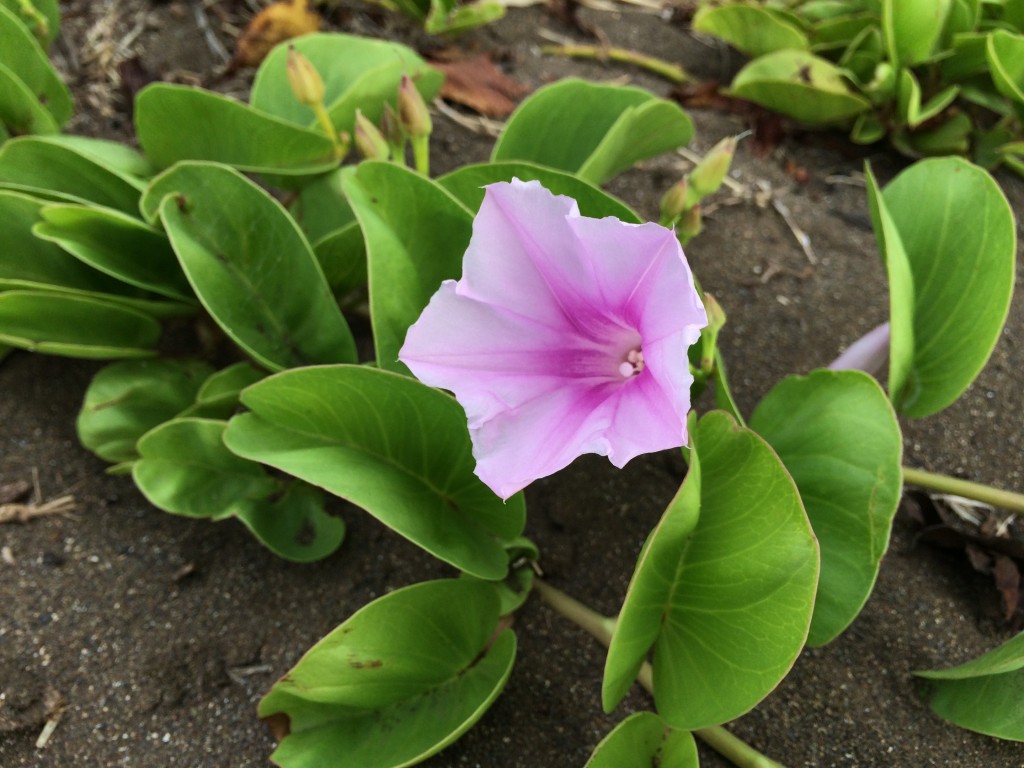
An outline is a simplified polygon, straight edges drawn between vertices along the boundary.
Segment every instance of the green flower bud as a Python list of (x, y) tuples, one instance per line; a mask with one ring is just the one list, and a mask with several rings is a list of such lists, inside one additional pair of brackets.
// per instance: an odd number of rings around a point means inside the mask
[(398, 103), (401, 122), (410, 138), (415, 139), (429, 136), (432, 130), (432, 121), (426, 104), (421, 95), (408, 75), (403, 75), (398, 92)]
[(377, 127), (357, 109), (355, 118), (354, 137), (356, 146), (363, 157), (370, 160), (388, 160), (391, 155), (391, 150), (385, 137)]
[(293, 92), (300, 103), (311, 106), (322, 104), (325, 92), (323, 80), (308, 58), (296, 50), (293, 46), (289, 46), (286, 67), (288, 81)]
[(690, 185), (697, 201), (717, 191), (721, 186), (730, 166), (735, 152), (737, 141), (735, 137), (727, 137), (719, 142), (697, 165), (689, 175)]

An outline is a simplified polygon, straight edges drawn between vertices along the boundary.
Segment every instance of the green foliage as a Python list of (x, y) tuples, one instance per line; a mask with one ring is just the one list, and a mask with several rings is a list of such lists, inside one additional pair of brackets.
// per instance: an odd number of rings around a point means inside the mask
[[(891, 298), (890, 396), (900, 413), (919, 418), (933, 414), (953, 403), (983, 368), (1005, 323), (1012, 293), (1016, 254), (1016, 231), (1012, 210), (997, 184), (986, 171), (959, 158), (935, 158), (915, 164), (899, 175), (881, 193), (869, 171), (868, 176), (872, 218), (889, 274)], [(960, 218), (962, 211), (970, 211), (972, 215)]]
[(325, 366), (291, 370), (261, 381), (242, 392), (242, 403), (251, 410), (232, 419), (225, 438), (229, 448), (240, 456), (267, 464), (329, 491), (361, 507), (422, 548), (462, 570), (485, 579), (503, 579), (508, 567), (504, 543), (520, 535), (525, 521), (525, 509), (521, 494), (504, 504), (476, 477), (464, 412), (452, 398), (413, 379), (382, 370), (357, 366)]
[(593, 184), (601, 184), (640, 161), (674, 149), (688, 142), (693, 136), (693, 122), (678, 106), (638, 88), (594, 84), (580, 80), (566, 79), (538, 90), (523, 103), (509, 119), (492, 152), (492, 161), (527, 161), (572, 173)]
[(715, 5), (705, 2), (693, 19), (694, 29), (719, 37), (752, 58), (731, 83), (731, 93), (808, 124), (848, 128), (855, 143), (872, 143), (888, 137), (898, 150), (913, 157), (946, 154), (970, 154), (976, 162), (990, 168), (1003, 163), (1024, 173), (1009, 147), (1024, 136), (1024, 16), (1015, 3), (956, 0), (801, 0), (783, 3), (741, 0)]
[(200, 301), (226, 333), (261, 364), (273, 370), (316, 363), (355, 361), (355, 344), (347, 324), (337, 306), (309, 244), (285, 209), (258, 186), (225, 165), (185, 163), (157, 177), (147, 190), (142, 205), (148, 211), (158, 206), (159, 216), (186, 275)]
[(889, 540), (892, 522), (902, 491), (901, 467), (902, 439), (897, 419), (882, 389), (874, 379), (858, 371), (819, 371), (804, 377), (790, 377), (777, 384), (757, 406), (749, 425), (773, 447), (794, 479), (821, 549), (821, 571), (807, 644), (815, 647), (831, 641), (852, 622), (869, 596)]
[(365, 162), (343, 176), (342, 185), (358, 220), (366, 243), (371, 314), (378, 366), (406, 374), (407, 367), (397, 359), (409, 326), (417, 319), (442, 281), (460, 276), (462, 258), (470, 238), (472, 214), (439, 184), (397, 165), (381, 161)]
[(44, 48), (56, 34), (59, 18), (56, 2), (49, 0), (45, 5), (45, 12), (37, 10), (33, 17), (22, 13), (27, 6), (6, 0), (0, 1), (0, 135), (43, 134), (56, 134), (71, 116), (72, 106), (70, 93), (51, 64)]
[(133, 464), (132, 475), (136, 484), (149, 501), (160, 509), (180, 515), (218, 520), (237, 516), (265, 546), (283, 558), (301, 562), (321, 559), (337, 549), (343, 539), (345, 527), (340, 519), (330, 516), (323, 510), (323, 493), (304, 484), (292, 483), (282, 489), (282, 483), (270, 477), (260, 465), (239, 457), (228, 450), (222, 439), (227, 422), (195, 418), (177, 418), (160, 424), (143, 435), (137, 442), (139, 458)]
[(271, 758), (283, 768), (307, 768), (331, 763), (344, 754), (346, 762), (366, 768), (395, 768), (412, 765), (443, 749), (477, 721), (500, 693), (510, 673), (517, 645), (513, 631), (498, 627), (499, 597), (493, 585), (485, 582), (463, 579), (426, 582), (397, 590), (365, 606), (318, 643), (260, 700), (259, 717), (283, 726), (286, 734)]
[(647, 712), (637, 712), (624, 720), (607, 736), (600, 742), (584, 768), (621, 768), (626, 765), (632, 768), (699, 768), (698, 755), (694, 738), (689, 732), (672, 729), (654, 714)]
[(818, 575), (818, 548), (794, 482), (773, 450), (751, 430), (739, 427), (728, 414), (717, 411), (707, 414), (691, 431), (693, 443), (688, 475), (643, 549), (616, 625), (606, 664), (602, 701), (609, 712), (625, 694), (652, 645), (654, 694), (659, 715), (672, 727), (689, 730), (725, 722), (749, 710), (778, 684), (792, 665), (807, 636)]
[(136, 445), (142, 435), (163, 422), (176, 416), (192, 404), (203, 382), (213, 371), (203, 362), (159, 359), (142, 361), (127, 361), (106, 366), (93, 379), (86, 393), (76, 424), (79, 439), (84, 446), (100, 457), (112, 463), (130, 462), (139, 456)]
[(962, 727), (985, 734), (1015, 741), (1024, 741), (1024, 710), (1021, 706), (1021, 692), (1024, 687), (1024, 634), (1018, 634), (997, 648), (978, 658), (953, 668), (918, 672), (916, 674), (929, 680), (929, 698), (932, 709), (940, 716)]

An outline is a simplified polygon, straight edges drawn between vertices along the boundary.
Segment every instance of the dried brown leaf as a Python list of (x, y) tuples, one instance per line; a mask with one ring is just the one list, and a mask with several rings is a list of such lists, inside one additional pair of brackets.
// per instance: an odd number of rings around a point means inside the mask
[(282, 0), (266, 7), (252, 19), (238, 40), (236, 52), (231, 64), (231, 69), (248, 66), (257, 66), (267, 55), (274, 46), (286, 40), (320, 30), (321, 19), (317, 12), (313, 10), (311, 0)]
[(506, 117), (515, 109), (516, 101), (528, 92), (529, 88), (509, 78), (502, 73), (487, 54), (481, 54), (474, 57), (451, 61), (436, 61), (431, 64), (445, 75), (445, 81), (440, 93), (441, 97), (466, 106), (487, 117), (496, 118)]

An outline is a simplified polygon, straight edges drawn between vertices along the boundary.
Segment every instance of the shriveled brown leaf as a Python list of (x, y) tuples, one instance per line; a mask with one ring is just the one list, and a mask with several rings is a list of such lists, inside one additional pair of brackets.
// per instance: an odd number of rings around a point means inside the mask
[(229, 68), (257, 66), (267, 55), (274, 46), (284, 41), (306, 34), (318, 31), (321, 25), (321, 19), (318, 13), (313, 9), (311, 0), (282, 0), (266, 7), (252, 19), (238, 40), (236, 51)]
[(435, 61), (431, 64), (445, 75), (445, 82), (440, 92), (441, 97), (466, 106), (487, 117), (496, 118), (506, 117), (515, 109), (516, 101), (528, 92), (529, 88), (507, 77), (493, 62), (487, 53), (467, 58), (448, 61)]
[(1017, 563), (1011, 558), (1001, 554), (996, 554), (993, 572), (996, 586), (1003, 598), (1004, 604), (1004, 617), (1007, 622), (1013, 622), (1016, 615), (1021, 609), (1022, 600), (1021, 589), (1021, 574)]
[(11, 482), (0, 484), (0, 504), (4, 504), (14, 502), (27, 495), (32, 489), (32, 484), (24, 480), (18, 480)]

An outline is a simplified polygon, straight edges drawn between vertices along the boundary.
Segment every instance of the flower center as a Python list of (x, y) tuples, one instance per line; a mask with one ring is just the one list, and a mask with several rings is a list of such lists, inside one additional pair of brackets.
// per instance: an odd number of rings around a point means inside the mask
[(634, 348), (629, 351), (625, 359), (620, 365), (618, 369), (622, 377), (627, 378), (637, 375), (644, 370), (644, 360), (641, 348)]

